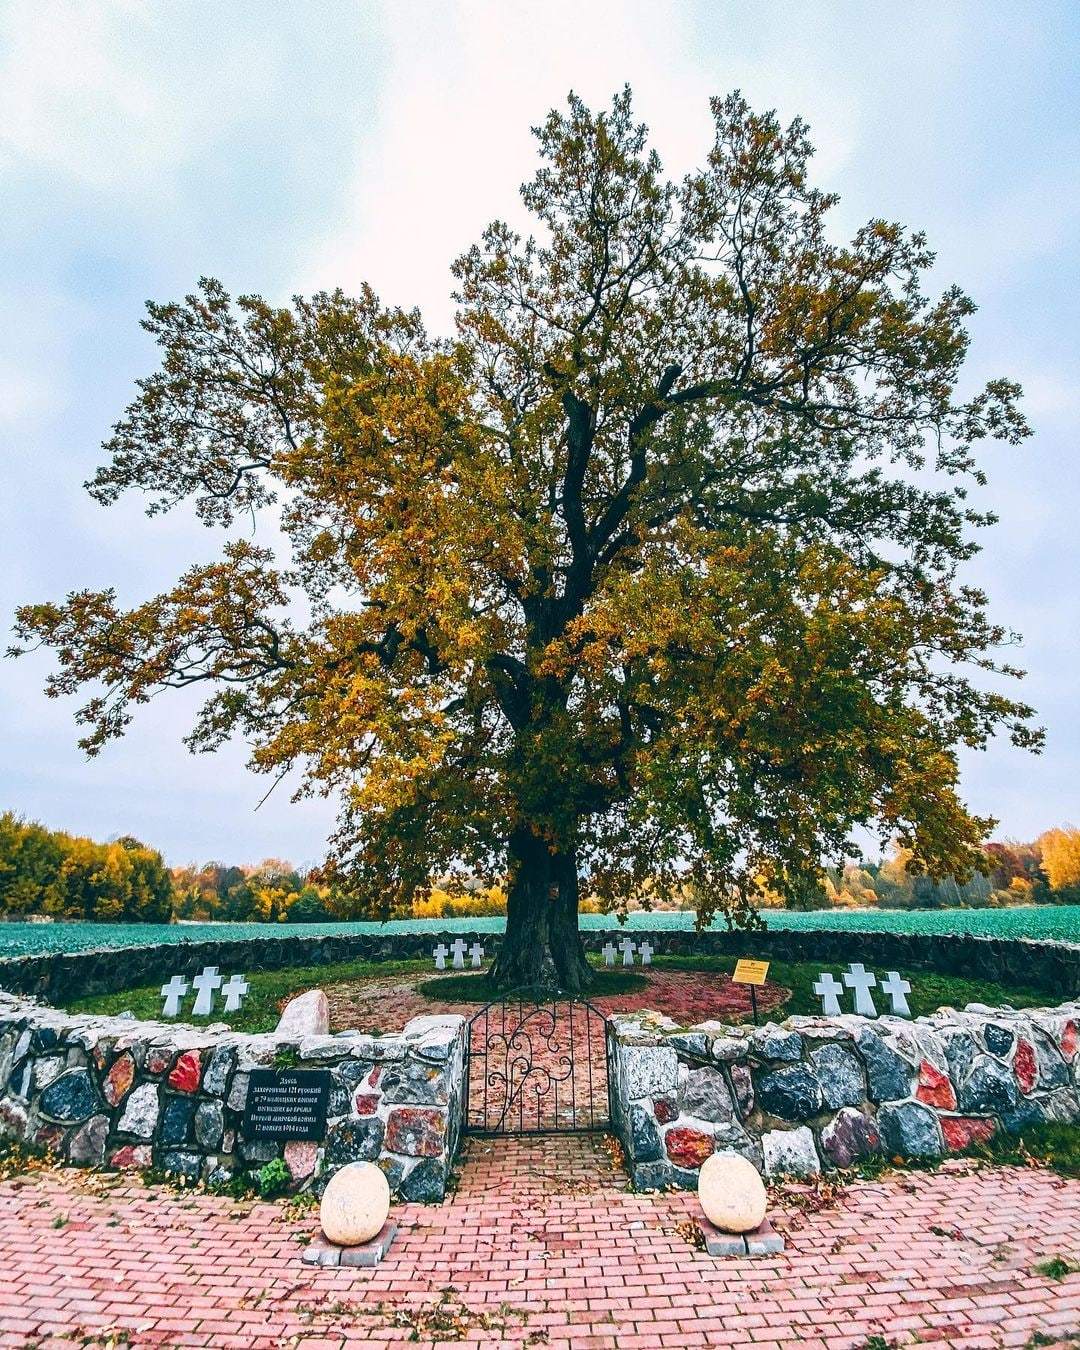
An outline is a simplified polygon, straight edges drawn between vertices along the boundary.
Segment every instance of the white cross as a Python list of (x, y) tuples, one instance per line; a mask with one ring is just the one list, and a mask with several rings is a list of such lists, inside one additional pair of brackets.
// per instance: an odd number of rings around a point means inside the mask
[(232, 975), (222, 988), (222, 992), (225, 996), (224, 1013), (239, 1011), (242, 1005), (243, 999), (249, 991), (249, 985), (243, 975)]
[(186, 981), (180, 975), (174, 975), (168, 985), (162, 986), (161, 995), (165, 1001), (163, 1007), (163, 1016), (170, 1017), (175, 1017), (179, 1015), (182, 998), (187, 994), (189, 987)]
[(452, 964), (455, 969), (464, 969), (464, 954), (466, 950), (466, 945), (463, 939), (458, 938), (450, 945), (450, 950), (453, 956), (453, 960)]
[(472, 960), (472, 964), (473, 968), (480, 968), (484, 955), (484, 949), (479, 942), (475, 942), (469, 950)]
[(911, 1018), (911, 1012), (906, 996), (911, 990), (911, 984), (902, 978), (898, 971), (888, 971), (886, 979), (881, 982), (880, 989), (892, 999), (892, 1015)]
[(654, 950), (648, 940), (644, 940), (641, 944), (639, 948), (642, 966), (651, 965), (651, 960)]
[(843, 993), (844, 986), (830, 972), (823, 972), (813, 986), (813, 993), (823, 1000), (823, 1013), (828, 1016), (839, 1015), (842, 1011), (839, 996)]
[(614, 966), (616, 953), (617, 949), (612, 942), (608, 941), (602, 949), (605, 967), (610, 967)]
[(192, 987), (198, 991), (196, 1000), (192, 1010), (193, 1015), (200, 1016), (208, 1015), (213, 1011), (214, 992), (221, 987), (223, 981), (216, 967), (206, 967), (199, 975), (194, 977), (192, 981)]
[(867, 971), (861, 963), (851, 963), (848, 971), (843, 974), (844, 984), (855, 991), (855, 1006), (855, 1014), (874, 1018), (878, 1015), (869, 990), (877, 984), (875, 974)]
[(445, 944), (440, 943), (433, 950), (433, 955), (435, 962), (435, 968), (441, 970), (445, 970), (445, 959), (449, 952)]
[(636, 944), (627, 936), (619, 943), (623, 954), (623, 966), (633, 966), (633, 953), (636, 948)]

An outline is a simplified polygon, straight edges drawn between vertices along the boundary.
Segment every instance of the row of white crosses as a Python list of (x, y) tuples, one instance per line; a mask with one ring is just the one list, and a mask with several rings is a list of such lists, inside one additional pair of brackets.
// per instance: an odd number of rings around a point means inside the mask
[[(858, 1015), (873, 1018), (879, 1015), (869, 990), (878, 984), (877, 977), (860, 963), (851, 963), (847, 972), (842, 975), (842, 984), (830, 973), (824, 972), (813, 986), (813, 991), (822, 1001), (824, 1015), (838, 1015), (842, 1013), (840, 998), (846, 986), (854, 991), (854, 1012)], [(911, 1012), (906, 997), (912, 986), (895, 971), (890, 971), (879, 986), (882, 992), (890, 997), (892, 1004), (891, 1011), (894, 1016), (911, 1017)]]
[[(243, 975), (233, 975), (225, 982), (216, 967), (205, 967), (200, 974), (193, 977), (190, 986), (197, 994), (191, 1013), (195, 1016), (208, 1016), (213, 1011), (215, 992), (220, 989), (225, 998), (223, 1011), (227, 1013), (239, 1011), (244, 997), (249, 991), (249, 985)], [(161, 988), (161, 995), (164, 1001), (162, 1015), (166, 1017), (179, 1017), (183, 998), (189, 993), (189, 983), (179, 975), (174, 975), (169, 983)]]
[(629, 937), (623, 938), (618, 947), (609, 940), (602, 949), (605, 966), (610, 967), (614, 966), (616, 953), (621, 950), (623, 958), (622, 966), (634, 966), (634, 952), (638, 950), (641, 960), (641, 965), (646, 966), (651, 965), (651, 961), (654, 950), (648, 940), (643, 941), (638, 947)]
[(446, 955), (452, 955), (452, 964), (454, 969), (461, 969), (466, 968), (464, 958), (466, 950), (468, 950), (473, 968), (480, 968), (484, 957), (484, 949), (479, 942), (475, 942), (468, 948), (463, 940), (458, 938), (448, 947), (442, 943), (438, 944), (433, 950), (436, 970), (446, 970)]

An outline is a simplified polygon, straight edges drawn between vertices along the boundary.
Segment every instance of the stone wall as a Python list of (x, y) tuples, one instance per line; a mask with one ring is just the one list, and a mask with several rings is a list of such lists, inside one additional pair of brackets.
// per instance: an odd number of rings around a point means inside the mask
[[(410, 1200), (433, 1201), (443, 1197), (462, 1126), (465, 1026), (461, 1016), (416, 1017), (397, 1035), (373, 1036), (350, 1032), (297, 1039), (281, 1034), (253, 1035), (231, 1032), (222, 1025), (200, 1029), (130, 1019), (74, 1015), (0, 994), (0, 1136), (51, 1147), (66, 1162), (119, 1169), (156, 1167), (190, 1177), (220, 1181), (283, 1156), (299, 1186), (317, 1188), (338, 1167), (353, 1160), (374, 1160), (385, 1171), (395, 1193)], [(331, 1071), (331, 1086), (326, 1138), (320, 1143), (242, 1139), (240, 1129), (250, 1069), (283, 1064)]]
[(33, 996), (50, 1003), (59, 1003), (80, 997), (166, 982), (175, 974), (190, 977), (209, 965), (227, 971), (251, 972), (361, 960), (380, 961), (430, 957), (435, 944), (463, 935), (470, 944), (477, 939), (491, 952), (497, 949), (499, 934), (395, 933), (382, 934), (360, 933), (320, 936), (306, 934), (299, 928), (282, 937), (182, 942), (118, 948), (105, 947), (67, 953), (57, 952), (0, 959), (0, 989)]
[(811, 1175), (877, 1154), (934, 1157), (959, 1151), (1002, 1130), (1015, 1134), (1039, 1121), (1080, 1121), (1080, 1002), (1054, 1008), (1016, 1012), (971, 1005), (963, 1013), (945, 1009), (925, 1018), (797, 1017), (758, 1028), (709, 1023), (686, 1029), (655, 1013), (616, 1015), (608, 1020), (608, 1056), (614, 1129), (624, 1146), (632, 1179), (641, 1188), (668, 1185), (696, 1189), (699, 1166), (715, 1151), (736, 1150), (766, 1175)]
[[(916, 967), (1036, 988), (1054, 1002), (1080, 995), (1080, 944), (980, 937), (824, 930), (772, 930), (755, 934), (684, 930), (619, 930), (615, 928), (583, 932), (586, 948), (597, 952), (615, 931), (629, 934), (636, 943), (648, 939), (657, 955), (730, 955), (775, 960), (815, 960), (825, 966), (857, 959), (867, 964), (903, 970)], [(268, 939), (187, 942), (0, 959), (0, 989), (35, 996), (52, 1003), (166, 981), (175, 973), (190, 977), (209, 964), (228, 971), (266, 970), (353, 960), (430, 959), (434, 945), (462, 937), (468, 946), (479, 940), (490, 960), (499, 949), (501, 933), (448, 933), (431, 930), (419, 933), (351, 933), (321, 936), (298, 934)]]

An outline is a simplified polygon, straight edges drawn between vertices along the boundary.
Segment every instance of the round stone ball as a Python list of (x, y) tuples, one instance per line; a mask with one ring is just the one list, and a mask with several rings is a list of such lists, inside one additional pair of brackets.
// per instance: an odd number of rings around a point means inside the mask
[(320, 1220), (323, 1233), (329, 1242), (342, 1246), (355, 1246), (371, 1240), (380, 1232), (388, 1216), (390, 1204), (390, 1189), (386, 1176), (380, 1168), (369, 1162), (355, 1162), (341, 1167), (331, 1178), (323, 1194), (320, 1210)]
[(767, 1206), (766, 1190), (762, 1178), (752, 1163), (740, 1155), (732, 1152), (715, 1153), (706, 1160), (700, 1169), (698, 1191), (699, 1201), (707, 1218), (720, 1231), (735, 1234), (750, 1232), (759, 1227), (765, 1217)]

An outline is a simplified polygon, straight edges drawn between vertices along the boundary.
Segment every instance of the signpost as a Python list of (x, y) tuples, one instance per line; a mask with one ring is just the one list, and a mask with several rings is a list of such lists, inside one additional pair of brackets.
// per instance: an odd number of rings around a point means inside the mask
[(738, 959), (731, 982), (749, 985), (754, 1024), (758, 1024), (758, 1012), (756, 998), (756, 987), (765, 984), (770, 962), (748, 959)]

